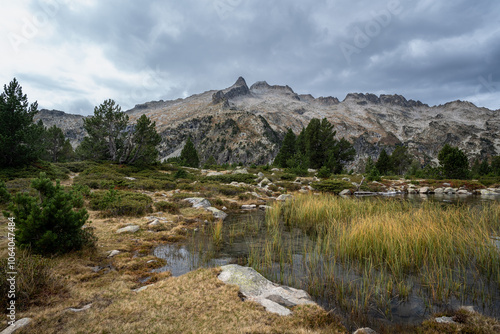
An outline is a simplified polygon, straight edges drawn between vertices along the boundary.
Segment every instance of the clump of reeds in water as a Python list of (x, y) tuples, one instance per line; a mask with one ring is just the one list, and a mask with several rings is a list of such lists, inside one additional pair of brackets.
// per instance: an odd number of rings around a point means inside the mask
[(298, 196), (292, 201), (275, 204), (266, 216), (268, 236), (264, 246), (251, 248), (250, 264), (262, 271), (276, 272), (273, 263), (282, 268), (293, 268), (291, 242), (285, 243), (280, 239), (284, 227), (301, 229), (316, 241), (303, 247), (302, 256), (306, 283), (282, 275), (294, 275), (293, 270), (280, 270), (280, 281), (293, 282), (306, 287), (311, 294), (324, 297), (329, 295), (337, 304), (350, 313), (371, 311), (391, 318), (391, 303), (405, 302), (412, 294), (418, 296), (430, 306), (445, 303), (452, 298), (484, 304), (500, 300), (500, 253), (489, 238), (500, 231), (500, 207), (497, 203), (487, 204), (481, 209), (427, 202), (418, 205), (402, 200), (375, 199), (369, 200), (346, 199), (328, 195), (317, 196)]

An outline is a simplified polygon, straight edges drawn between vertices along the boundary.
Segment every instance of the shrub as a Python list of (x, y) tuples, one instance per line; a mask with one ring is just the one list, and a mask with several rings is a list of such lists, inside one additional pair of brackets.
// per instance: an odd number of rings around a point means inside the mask
[(372, 167), (367, 176), (367, 180), (370, 181), (380, 181), (381, 179), (380, 173), (376, 167)]
[(29, 165), (22, 167), (14, 167), (4, 168), (0, 169), (0, 179), (9, 180), (20, 178), (27, 178), (31, 179), (39, 176), (40, 172), (44, 172), (49, 178), (53, 180), (58, 179), (67, 179), (70, 171), (66, 168), (58, 165), (43, 161), (35, 162)]
[(102, 166), (97, 166), (84, 171), (73, 180), (75, 184), (85, 185), (91, 188), (96, 189), (108, 189), (115, 186), (125, 183), (124, 177), (110, 167), (105, 165), (100, 165)]
[(177, 179), (184, 179), (188, 178), (188, 174), (184, 169), (180, 169), (175, 172), (174, 177)]
[(247, 174), (243, 173), (245, 174), (226, 174), (222, 175), (208, 176), (203, 179), (206, 181), (216, 181), (224, 183), (239, 182), (248, 183), (246, 184), (251, 184), (255, 183), (256, 176), (252, 174)]
[(5, 203), (6, 203), (10, 200), (11, 196), (6, 187), (6, 185), (4, 181), (0, 180), (0, 204)]
[(485, 186), (488, 187), (492, 185), (500, 183), (500, 177), (481, 177), (480, 179), (479, 177), (479, 182)]
[(288, 173), (286, 173), (281, 176), (281, 179), (287, 181), (291, 181), (296, 179), (296, 175), (294, 174)]
[[(47, 295), (60, 293), (66, 289), (60, 280), (52, 274), (49, 260), (44, 258), (39, 255), (33, 255), (26, 250), (22, 250), (16, 253), (16, 307), (20, 310), (27, 309), (30, 304), (34, 304), (43, 301)], [(9, 283), (7, 280), (7, 270), (0, 270), (0, 303), (6, 306), (8, 299)], [(7, 263), (7, 258), (0, 259), (0, 266), (3, 268), (8, 268)]]
[(297, 191), (302, 188), (301, 184), (290, 182), (279, 182), (275, 184), (277, 185), (277, 186), (285, 188), (288, 191)]
[(322, 166), (319, 170), (317, 174), (318, 177), (321, 178), (325, 179), (330, 177), (331, 173), (329, 169), (325, 166)]
[(54, 165), (59, 166), (65, 168), (75, 173), (79, 173), (96, 166), (99, 165), (95, 162), (91, 161), (76, 161), (74, 162), (57, 163)]
[(90, 201), (90, 208), (93, 210), (101, 210), (104, 217), (105, 216), (141, 216), (152, 211), (152, 199), (147, 195), (123, 191), (117, 191), (112, 189), (106, 192), (94, 192)]
[(346, 189), (350, 189), (353, 187), (351, 183), (346, 181), (340, 180), (324, 180), (326, 181), (316, 182), (312, 184), (313, 185), (311, 186), (320, 191), (333, 193), (337, 194), (339, 193), (343, 190)]
[(164, 201), (160, 201), (155, 203), (155, 206), (158, 211), (165, 211), (171, 214), (176, 214), (180, 213), (179, 208), (180, 210), (180, 207), (178, 203)]
[(37, 196), (31, 196), (25, 193), (18, 193), (14, 198), (8, 209), (13, 213), (4, 212), (4, 216), (15, 216), (17, 230), (16, 239), (17, 245), (23, 247), (30, 247), (33, 252), (39, 254), (48, 254), (63, 253), (82, 248), (89, 239), (88, 232), (82, 229), (89, 216), (85, 209), (73, 210), (74, 207), (83, 207), (83, 198), (78, 193), (65, 192), (59, 182), (54, 186), (44, 173), (40, 173), (40, 177), (32, 181), (32, 188), (38, 192)]

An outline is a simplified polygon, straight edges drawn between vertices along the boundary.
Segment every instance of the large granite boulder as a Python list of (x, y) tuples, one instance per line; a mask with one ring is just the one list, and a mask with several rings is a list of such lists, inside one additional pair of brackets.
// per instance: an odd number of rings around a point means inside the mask
[(211, 212), (212, 212), (214, 218), (217, 219), (223, 220), (229, 215), (223, 211), (218, 209), (214, 207), (209, 207), (205, 209)]
[(198, 197), (194, 197), (192, 198), (186, 198), (185, 201), (187, 201), (192, 204), (192, 207), (195, 208), (205, 208), (212, 207), (211, 203), (206, 199), (204, 198)]
[(268, 312), (276, 313), (280, 315), (289, 315), (292, 313), (289, 307), (304, 304), (316, 304), (305, 291), (289, 287), (276, 284), (268, 280), (252, 268), (233, 264), (223, 266), (218, 278), (228, 284), (233, 284), (238, 285), (241, 293), (249, 300), (255, 301), (265, 307)]

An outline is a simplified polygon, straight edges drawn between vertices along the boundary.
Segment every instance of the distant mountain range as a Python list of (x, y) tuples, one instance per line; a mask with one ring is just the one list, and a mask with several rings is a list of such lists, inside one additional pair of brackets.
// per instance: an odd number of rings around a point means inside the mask
[[(286, 129), (291, 128), (297, 134), (314, 118), (326, 118), (333, 124), (338, 137), (344, 137), (353, 143), (358, 153), (356, 160), (350, 167), (361, 167), (367, 157), (376, 158), (383, 147), (390, 153), (396, 145), (404, 144), (423, 163), (435, 161), (439, 151), (445, 143), (459, 147), (466, 152), (469, 158), (482, 158), (500, 154), (500, 111), (477, 107), (470, 102), (456, 101), (432, 107), (419, 101), (409, 100), (399, 95), (382, 95), (349, 93), (342, 102), (334, 97), (317, 97), (296, 94), (289, 86), (268, 85), (265, 81), (256, 82), (249, 88), (241, 76), (231, 87), (220, 90), (213, 90), (181, 99), (166, 101), (153, 101), (136, 105), (133, 109), (126, 111), (132, 123), (143, 114), (156, 121), (157, 129), (163, 139), (160, 148), (160, 155), (162, 159), (179, 154), (188, 136), (192, 137), (202, 162), (212, 156), (220, 163), (233, 162), (264, 164), (272, 161), (277, 153)], [(46, 126), (58, 125), (75, 147), (85, 135), (83, 127), (83, 116), (70, 114), (60, 111), (41, 110), (35, 120), (41, 119)]]

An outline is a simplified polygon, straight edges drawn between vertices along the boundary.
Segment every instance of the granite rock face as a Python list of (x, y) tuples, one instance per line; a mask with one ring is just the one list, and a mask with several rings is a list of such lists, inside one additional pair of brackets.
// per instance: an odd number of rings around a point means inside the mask
[[(347, 167), (362, 170), (367, 157), (375, 159), (384, 147), (390, 155), (397, 144), (407, 145), (411, 154), (415, 155), (422, 163), (437, 163), (437, 154), (445, 142), (458, 147), (466, 153), (469, 159), (482, 158), (500, 154), (500, 137), (497, 132), (500, 127), (500, 111), (480, 108), (469, 102), (455, 101), (436, 106), (430, 106), (419, 101), (409, 100), (400, 95), (380, 95), (357, 93), (349, 93), (343, 101), (331, 96), (316, 98), (309, 94), (297, 95), (290, 86), (270, 85), (264, 81), (257, 82), (249, 88), (241, 76), (233, 85), (225, 89), (212, 90), (185, 98), (171, 101), (153, 101), (139, 104), (127, 112), (133, 124), (143, 113), (156, 123), (158, 133), (164, 138), (159, 147), (161, 160), (179, 154), (188, 136), (192, 138), (202, 162), (213, 156), (219, 165), (225, 163), (264, 164), (272, 162), (288, 127), (297, 133), (313, 118), (326, 118), (333, 124), (338, 138), (343, 137), (352, 142), (357, 152), (356, 160)], [(56, 125), (62, 128), (74, 147), (84, 138), (83, 116), (67, 114), (60, 111), (43, 110), (35, 116), (35, 120), (41, 119), (46, 126)]]
[(297, 305), (308, 304), (316, 304), (304, 290), (295, 289), (290, 287), (278, 285), (268, 280), (252, 268), (231, 264), (233, 265), (226, 265), (221, 267), (222, 271), (217, 278), (228, 284), (234, 284), (238, 286), (242, 294), (249, 300), (255, 301), (265, 307), (268, 312), (276, 313), (280, 315), (289, 315), (293, 312), (289, 308)]

